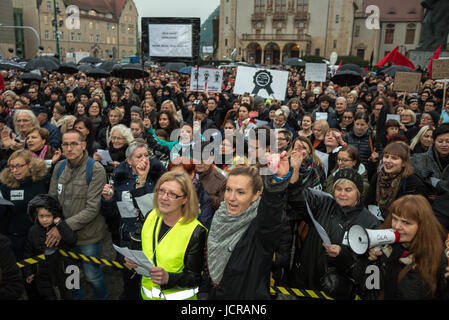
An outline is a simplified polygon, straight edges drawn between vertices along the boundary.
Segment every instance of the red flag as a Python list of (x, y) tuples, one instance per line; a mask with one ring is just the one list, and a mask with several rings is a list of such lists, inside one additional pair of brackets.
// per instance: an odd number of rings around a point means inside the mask
[(376, 66), (381, 67), (383, 67), (386, 63), (391, 62), (395, 65), (400, 65), (409, 67), (414, 70), (416, 68), (415, 67), (411, 61), (405, 56), (399, 52), (398, 51), (398, 47), (394, 49), (383, 58)]
[(5, 88), (4, 82), (4, 78), (3, 75), (0, 74), (0, 91), (3, 91)]
[(432, 63), (433, 60), (435, 59), (439, 59), (441, 51), (441, 49), (442, 45), (440, 45), (436, 50), (433, 55), (432, 59), (429, 61), (428, 68), (429, 77), (431, 77)]
[(337, 70), (337, 72), (338, 72), (342, 65), (342, 61), (341, 59)]

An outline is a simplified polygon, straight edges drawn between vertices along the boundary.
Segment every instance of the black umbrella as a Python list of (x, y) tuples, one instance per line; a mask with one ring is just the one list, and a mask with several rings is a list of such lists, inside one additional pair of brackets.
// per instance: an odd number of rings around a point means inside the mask
[(75, 64), (73, 63), (62, 63), (58, 69), (57, 71), (60, 73), (67, 74), (75, 74), (79, 72), (79, 71)]
[(187, 66), (186, 65), (185, 63), (177, 62), (170, 62), (172, 63), (167, 63), (164, 67), (166, 70), (176, 72), (182, 68)]
[(100, 64), (99, 68), (104, 70), (108, 72), (111, 72), (113, 68), (117, 63), (118, 65), (117, 61), (111, 60), (107, 60), (109, 61), (105, 61)]
[(41, 56), (31, 60), (25, 67), (25, 69), (29, 71), (38, 69), (41, 70), (54, 71), (58, 69), (60, 65), (55, 58), (54, 58), (47, 56)]
[(306, 64), (307, 63), (303, 60), (298, 58), (286, 58), (282, 63), (282, 65), (297, 66), (305, 66)]
[(22, 65), (14, 61), (10, 60), (0, 60), (0, 70), (9, 70), (13, 69), (22, 71), (24, 68)]
[(95, 68), (89, 64), (84, 64), (79, 66), (76, 68), (80, 71), (85, 73)]
[(360, 84), (363, 80), (363, 77), (358, 73), (354, 71), (350, 70), (345, 70), (347, 71), (340, 71), (338, 72), (330, 79), (332, 82), (341, 86), (351, 86)]
[(362, 76), (366, 76), (366, 72), (363, 69), (363, 68), (355, 64), (345, 64), (340, 67), (339, 72), (344, 71), (348, 71), (346, 70), (353, 71), (354, 71), (358, 73)]
[(396, 65), (394, 65), (380, 72), (381, 73), (386, 74), (391, 76), (394, 77), (396, 72), (414, 72), (414, 70), (408, 67), (404, 66)]
[(109, 72), (106, 71), (102, 69), (97, 68), (93, 68), (86, 72), (86, 76), (88, 77), (92, 77), (96, 79), (101, 78), (105, 78), (110, 76)]
[(126, 64), (124, 65), (115, 65), (112, 70), (111, 72), (111, 76), (128, 79), (136, 79), (140, 78), (149, 77), (149, 73), (143, 70), (141, 66), (137, 64)]
[(28, 72), (29, 73), (24, 73), (18, 77), (20, 78), (20, 79), (27, 83), (31, 83), (33, 81), (40, 81), (43, 79), (42, 76), (36, 73)]
[(102, 60), (101, 59), (96, 57), (88, 56), (89, 57), (82, 58), (79, 62), (78, 64), (84, 64), (82, 63), (89, 64), (96, 64), (102, 62)]

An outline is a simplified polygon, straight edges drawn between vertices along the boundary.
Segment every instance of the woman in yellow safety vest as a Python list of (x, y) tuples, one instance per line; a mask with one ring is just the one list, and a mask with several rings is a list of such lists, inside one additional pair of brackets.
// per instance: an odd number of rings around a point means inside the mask
[[(142, 251), (153, 264), (149, 271), (151, 277), (142, 276), (141, 291), (141, 297), (145, 300), (195, 300), (198, 289), (204, 262), (204, 248), (207, 229), (196, 219), (199, 210), (197, 196), (190, 177), (185, 172), (166, 172), (158, 181), (155, 188), (154, 208), (147, 216), (142, 229)], [(132, 261), (125, 258), (126, 263), (134, 269), (138, 266)], [(143, 164), (138, 164), (137, 169), (149, 170)]]

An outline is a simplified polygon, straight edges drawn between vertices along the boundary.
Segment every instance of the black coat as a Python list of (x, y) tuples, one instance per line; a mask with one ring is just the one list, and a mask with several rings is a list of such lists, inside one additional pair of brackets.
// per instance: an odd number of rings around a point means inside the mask
[(5, 235), (0, 234), (0, 300), (15, 300), (21, 297), (24, 290), (24, 287), (22, 275), (16, 262), (17, 262), (13, 252), (11, 249), (9, 240)]
[[(449, 299), (449, 294), (448, 279), (444, 278), (445, 270), (447, 263), (447, 259), (443, 253), (441, 255), (439, 268), (437, 272), (437, 288), (435, 296), (431, 296), (428, 291), (428, 286), (422, 282), (422, 278), (419, 272), (413, 269), (408, 271), (398, 282), (399, 273), (406, 267), (405, 260), (399, 259), (406, 249), (400, 243), (396, 243), (388, 247), (392, 251), (387, 258), (385, 253), (378, 257), (376, 261), (370, 261), (365, 257), (360, 259), (354, 269), (354, 277), (360, 285), (359, 293), (363, 299), (377, 299), (380, 292), (383, 291), (385, 300), (412, 300)], [(370, 265), (376, 265), (379, 267), (380, 281), (380, 290), (367, 290), (364, 285), (367, 279), (365, 279), (373, 273), (366, 273), (366, 268)]]
[[(214, 287), (208, 274), (207, 265), (202, 280), (199, 293), (199, 298), (206, 296), (212, 300), (225, 300), (229, 299), (238, 300), (257, 300), (270, 298), (269, 289), (269, 278), (273, 255), (277, 246), (279, 239), (285, 199), (285, 190), (289, 181), (285, 181), (274, 185), (270, 181), (266, 181), (263, 193), (258, 207), (258, 211), (257, 215), (250, 224), (248, 228), (236, 245), (224, 270), (223, 276), (219, 287)], [(206, 262), (207, 260), (207, 249), (206, 251)]]
[(302, 201), (306, 200), (315, 219), (324, 229), (328, 235), (332, 244), (340, 245), (342, 249), (340, 255), (335, 258), (328, 257), (322, 244), (323, 242), (315, 228), (307, 212), (302, 212), (302, 219), (300, 213), (297, 220), (304, 220), (309, 226), (309, 230), (302, 244), (301, 250), (296, 252), (295, 260), (291, 285), (296, 288), (316, 290), (322, 290), (320, 280), (326, 271), (326, 266), (331, 267), (337, 267), (340, 271), (345, 272), (355, 263), (356, 257), (348, 247), (342, 244), (345, 232), (354, 224), (360, 225), (371, 230), (375, 228), (381, 223), (360, 203), (354, 207), (341, 207), (337, 203), (329, 194), (311, 189), (304, 189), (300, 180), (295, 184), (290, 185), (288, 192), (288, 201), (290, 210), (296, 210), (300, 205)]

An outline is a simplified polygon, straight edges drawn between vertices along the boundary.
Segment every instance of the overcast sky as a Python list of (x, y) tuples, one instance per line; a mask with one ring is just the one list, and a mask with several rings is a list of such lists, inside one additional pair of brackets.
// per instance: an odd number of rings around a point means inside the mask
[(201, 23), (202, 25), (209, 16), (217, 7), (220, 3), (220, 0), (134, 0), (138, 10), (139, 16), (139, 29), (140, 27), (140, 18), (145, 17), (190, 17), (194, 18), (198, 17), (201, 18)]

